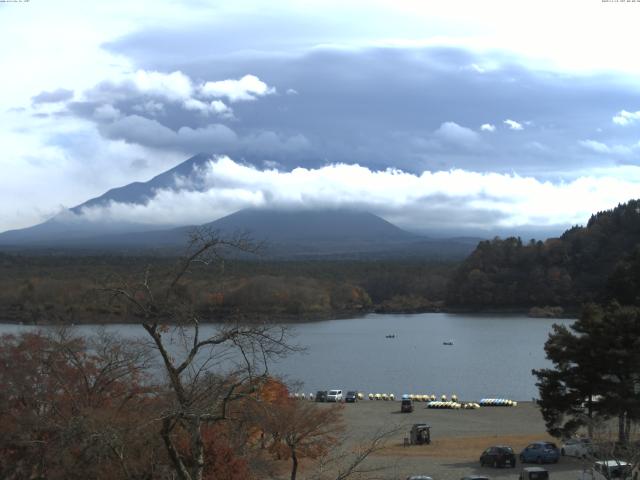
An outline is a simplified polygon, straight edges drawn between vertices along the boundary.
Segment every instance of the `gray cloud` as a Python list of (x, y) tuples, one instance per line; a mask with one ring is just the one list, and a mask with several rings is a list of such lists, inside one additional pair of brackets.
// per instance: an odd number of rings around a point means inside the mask
[(44, 91), (39, 94), (32, 97), (32, 102), (34, 105), (46, 103), (52, 103), (63, 102), (69, 100), (74, 97), (74, 91), (60, 88), (53, 91)]
[[(182, 74), (172, 74), (176, 92), (187, 91), (182, 84), (201, 85), (211, 82), (217, 95), (229, 94), (231, 85), (217, 82), (223, 79), (257, 78), (266, 86), (254, 91), (268, 93), (253, 101), (235, 101), (232, 114), (224, 114), (225, 105), (207, 106), (203, 97), (189, 104), (163, 99), (128, 84), (102, 83), (85, 93), (86, 101), (69, 104), (70, 112), (94, 121), (106, 138), (122, 138), (141, 145), (172, 149), (190, 154), (203, 150), (228, 154), (259, 166), (269, 161), (289, 170), (298, 166), (315, 167), (334, 162), (356, 163), (374, 168), (396, 167), (411, 172), (457, 168), (486, 172), (512, 172), (553, 180), (571, 178), (576, 170), (617, 165), (623, 158), (578, 143), (585, 139), (607, 145), (633, 145), (638, 141), (634, 128), (623, 128), (610, 120), (638, 102), (633, 89), (604, 76), (559, 74), (531, 71), (496, 51), (481, 55), (460, 49), (439, 47), (421, 48), (316, 49), (299, 55), (252, 54), (221, 56), (214, 50), (205, 59), (185, 53), (188, 63), (160, 52), (143, 60), (139, 46), (158, 37), (156, 31), (140, 32), (108, 46), (114, 52), (134, 57), (151, 68)], [(139, 125), (146, 119), (155, 135), (122, 131), (123, 124), (103, 117), (114, 111), (102, 108), (102, 118), (94, 112), (107, 103), (126, 117), (134, 117)], [(198, 38), (206, 45), (207, 33), (189, 32), (189, 42), (181, 43), (170, 31), (165, 41), (178, 50)], [(249, 90), (223, 98), (246, 99), (255, 98)], [(237, 138), (220, 134), (220, 124), (233, 131)], [(623, 161), (633, 163), (635, 157), (626, 155)]]
[[(245, 56), (249, 52), (282, 52), (295, 44), (295, 48), (308, 48), (336, 37), (332, 35), (342, 26), (342, 31), (351, 31), (352, 27), (349, 19), (333, 16), (330, 23), (321, 20), (316, 17), (298, 18), (285, 17), (281, 14), (261, 8), (259, 13), (232, 14), (227, 12), (223, 17), (215, 15), (200, 23), (192, 23), (187, 29), (163, 26), (134, 32), (126, 36), (106, 43), (103, 48), (115, 52), (127, 52), (141, 67), (160, 66), (165, 68), (169, 65), (182, 62), (186, 58), (208, 59), (213, 55), (227, 55), (234, 54)], [(359, 31), (363, 33), (367, 28), (367, 24), (359, 25)]]
[(231, 128), (222, 124), (208, 124), (202, 127), (193, 128), (188, 126), (181, 127), (177, 130), (172, 130), (155, 119), (148, 118), (135, 114), (115, 119), (113, 122), (102, 123), (99, 127), (100, 132), (107, 138), (114, 140), (123, 140), (128, 143), (140, 145), (156, 149), (164, 149), (177, 150), (186, 153), (196, 151), (223, 153), (235, 153), (242, 159), (250, 158), (253, 163), (262, 163), (268, 160), (269, 156), (295, 156), (300, 153), (309, 151), (311, 147), (310, 142), (301, 134), (286, 136), (270, 131), (262, 131), (251, 133), (241, 137)]
[(227, 126), (219, 124), (211, 124), (201, 128), (193, 128), (185, 126), (175, 131), (163, 125), (156, 120), (136, 115), (131, 115), (116, 120), (111, 123), (101, 125), (100, 130), (106, 137), (155, 148), (186, 150), (194, 149), (204, 151), (215, 149), (223, 150), (234, 144), (238, 139), (236, 133)]

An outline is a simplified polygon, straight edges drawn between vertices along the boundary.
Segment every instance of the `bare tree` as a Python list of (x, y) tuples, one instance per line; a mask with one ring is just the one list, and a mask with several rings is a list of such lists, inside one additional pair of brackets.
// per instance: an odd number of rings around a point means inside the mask
[(617, 419), (594, 418), (588, 426), (588, 430), (591, 434), (592, 446), (582, 458), (583, 467), (582, 480), (594, 480), (598, 479), (615, 480), (629, 480), (633, 479), (637, 480), (640, 467), (640, 432), (637, 424), (633, 423), (626, 427), (628, 432), (628, 437), (625, 442), (621, 442), (618, 437), (617, 426)]
[[(286, 327), (263, 324), (225, 324), (205, 329), (189, 295), (188, 278), (193, 269), (222, 262), (228, 252), (256, 253), (257, 248), (244, 234), (225, 239), (216, 232), (198, 228), (191, 235), (187, 252), (170, 274), (157, 276), (147, 267), (141, 280), (132, 284), (118, 278), (105, 288), (113, 300), (124, 301), (130, 314), (136, 316), (159, 354), (168, 379), (168, 406), (162, 416), (160, 432), (171, 464), (180, 480), (203, 480), (206, 462), (203, 427), (230, 419), (232, 406), (236, 400), (251, 397), (268, 377), (270, 360), (283, 356), (295, 350), (288, 342), (288, 333)], [(183, 347), (176, 350), (176, 343)]]
[(315, 472), (310, 478), (314, 480), (336, 480), (359, 479), (375, 480), (382, 477), (382, 473), (389, 468), (388, 462), (383, 466), (370, 464), (369, 460), (371, 456), (385, 448), (389, 439), (403, 428), (401, 425), (379, 429), (368, 439), (350, 448), (346, 447), (349, 439), (342, 437), (341, 442), (341, 447), (330, 450), (328, 455), (320, 459)]

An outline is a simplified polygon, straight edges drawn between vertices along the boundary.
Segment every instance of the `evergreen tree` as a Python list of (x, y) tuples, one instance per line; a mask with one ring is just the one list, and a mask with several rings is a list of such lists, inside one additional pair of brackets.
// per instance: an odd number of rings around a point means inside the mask
[(582, 427), (588, 427), (590, 435), (594, 419), (617, 417), (619, 422), (619, 441), (626, 442), (633, 422), (640, 418), (640, 309), (612, 304), (606, 310), (594, 305), (586, 306), (580, 319), (568, 328), (556, 324), (545, 345), (546, 357), (553, 362), (555, 368), (532, 371), (538, 379), (540, 398), (539, 403), (549, 433), (555, 436), (569, 436)]

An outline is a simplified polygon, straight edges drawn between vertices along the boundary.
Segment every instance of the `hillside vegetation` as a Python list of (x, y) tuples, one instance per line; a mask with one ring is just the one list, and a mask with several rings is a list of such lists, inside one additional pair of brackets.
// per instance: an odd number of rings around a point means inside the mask
[[(412, 312), (432, 310), (440, 307), (445, 296), (448, 278), (456, 264), (407, 261), (246, 261), (235, 260), (216, 265), (199, 265), (193, 268), (190, 285), (184, 286), (182, 294), (188, 296), (203, 318), (210, 320), (271, 320), (300, 321), (361, 314), (373, 311), (398, 312)], [(163, 279), (175, 268), (176, 258), (101, 256), (25, 256), (0, 254), (0, 318), (4, 321), (35, 323), (60, 322), (84, 323), (137, 321), (116, 305), (106, 307), (101, 288), (116, 277), (131, 282), (141, 279), (148, 268), (151, 278)]]
[(457, 269), (452, 277), (446, 299), (447, 305), (468, 308), (519, 308), (550, 305), (574, 309), (584, 303), (594, 301), (603, 302), (615, 298), (626, 303), (634, 303), (637, 290), (628, 288), (637, 277), (640, 254), (636, 249), (640, 242), (640, 200), (632, 200), (611, 210), (595, 213), (584, 227), (574, 227), (566, 231), (560, 238), (548, 240), (544, 242), (532, 240), (526, 244), (519, 238), (496, 239), (480, 242), (476, 249)]
[[(429, 260), (420, 258), (379, 260), (279, 260), (259, 258), (195, 266), (190, 283), (183, 292), (206, 320), (266, 320), (299, 321), (357, 315), (373, 311), (407, 313), (446, 310), (491, 311), (510, 310), (550, 316), (575, 313), (585, 302), (606, 302), (615, 299), (624, 304), (640, 304), (640, 201), (634, 200), (613, 209), (593, 215), (585, 227), (572, 227), (559, 238), (525, 242), (515, 237), (482, 241), (468, 258), (460, 263)], [(139, 279), (147, 269), (152, 277), (165, 278), (175, 266), (177, 259), (169, 257), (106, 255), (34, 255), (0, 254), (0, 317), (2, 321), (83, 323), (137, 321), (118, 307), (106, 307), (100, 292), (106, 282), (116, 277), (126, 280)]]

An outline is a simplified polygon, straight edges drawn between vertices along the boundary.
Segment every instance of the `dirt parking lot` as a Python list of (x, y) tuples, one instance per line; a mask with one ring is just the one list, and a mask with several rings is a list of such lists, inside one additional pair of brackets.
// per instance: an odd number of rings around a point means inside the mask
[[(369, 466), (386, 467), (384, 471), (369, 478), (404, 479), (409, 475), (421, 474), (430, 476), (435, 480), (458, 480), (464, 476), (474, 474), (486, 475), (492, 478), (516, 479), (522, 465), (518, 460), (516, 469), (480, 467), (478, 458), (484, 449), (493, 445), (511, 445), (517, 455), (527, 444), (537, 440), (554, 440), (546, 434), (543, 420), (536, 406), (530, 402), (519, 403), (517, 407), (486, 407), (475, 410), (446, 410), (426, 409), (426, 403), (415, 403), (413, 413), (400, 414), (400, 402), (364, 400), (355, 404), (344, 404), (344, 416), (348, 436), (347, 445), (355, 445), (372, 436), (380, 429), (388, 430), (398, 427), (399, 431), (391, 436), (385, 448), (370, 458)], [(586, 465), (576, 459), (563, 457), (558, 464), (546, 465), (552, 479), (565, 480), (576, 480)], [(431, 424), (432, 444), (419, 446), (404, 446), (404, 440), (414, 422)]]

